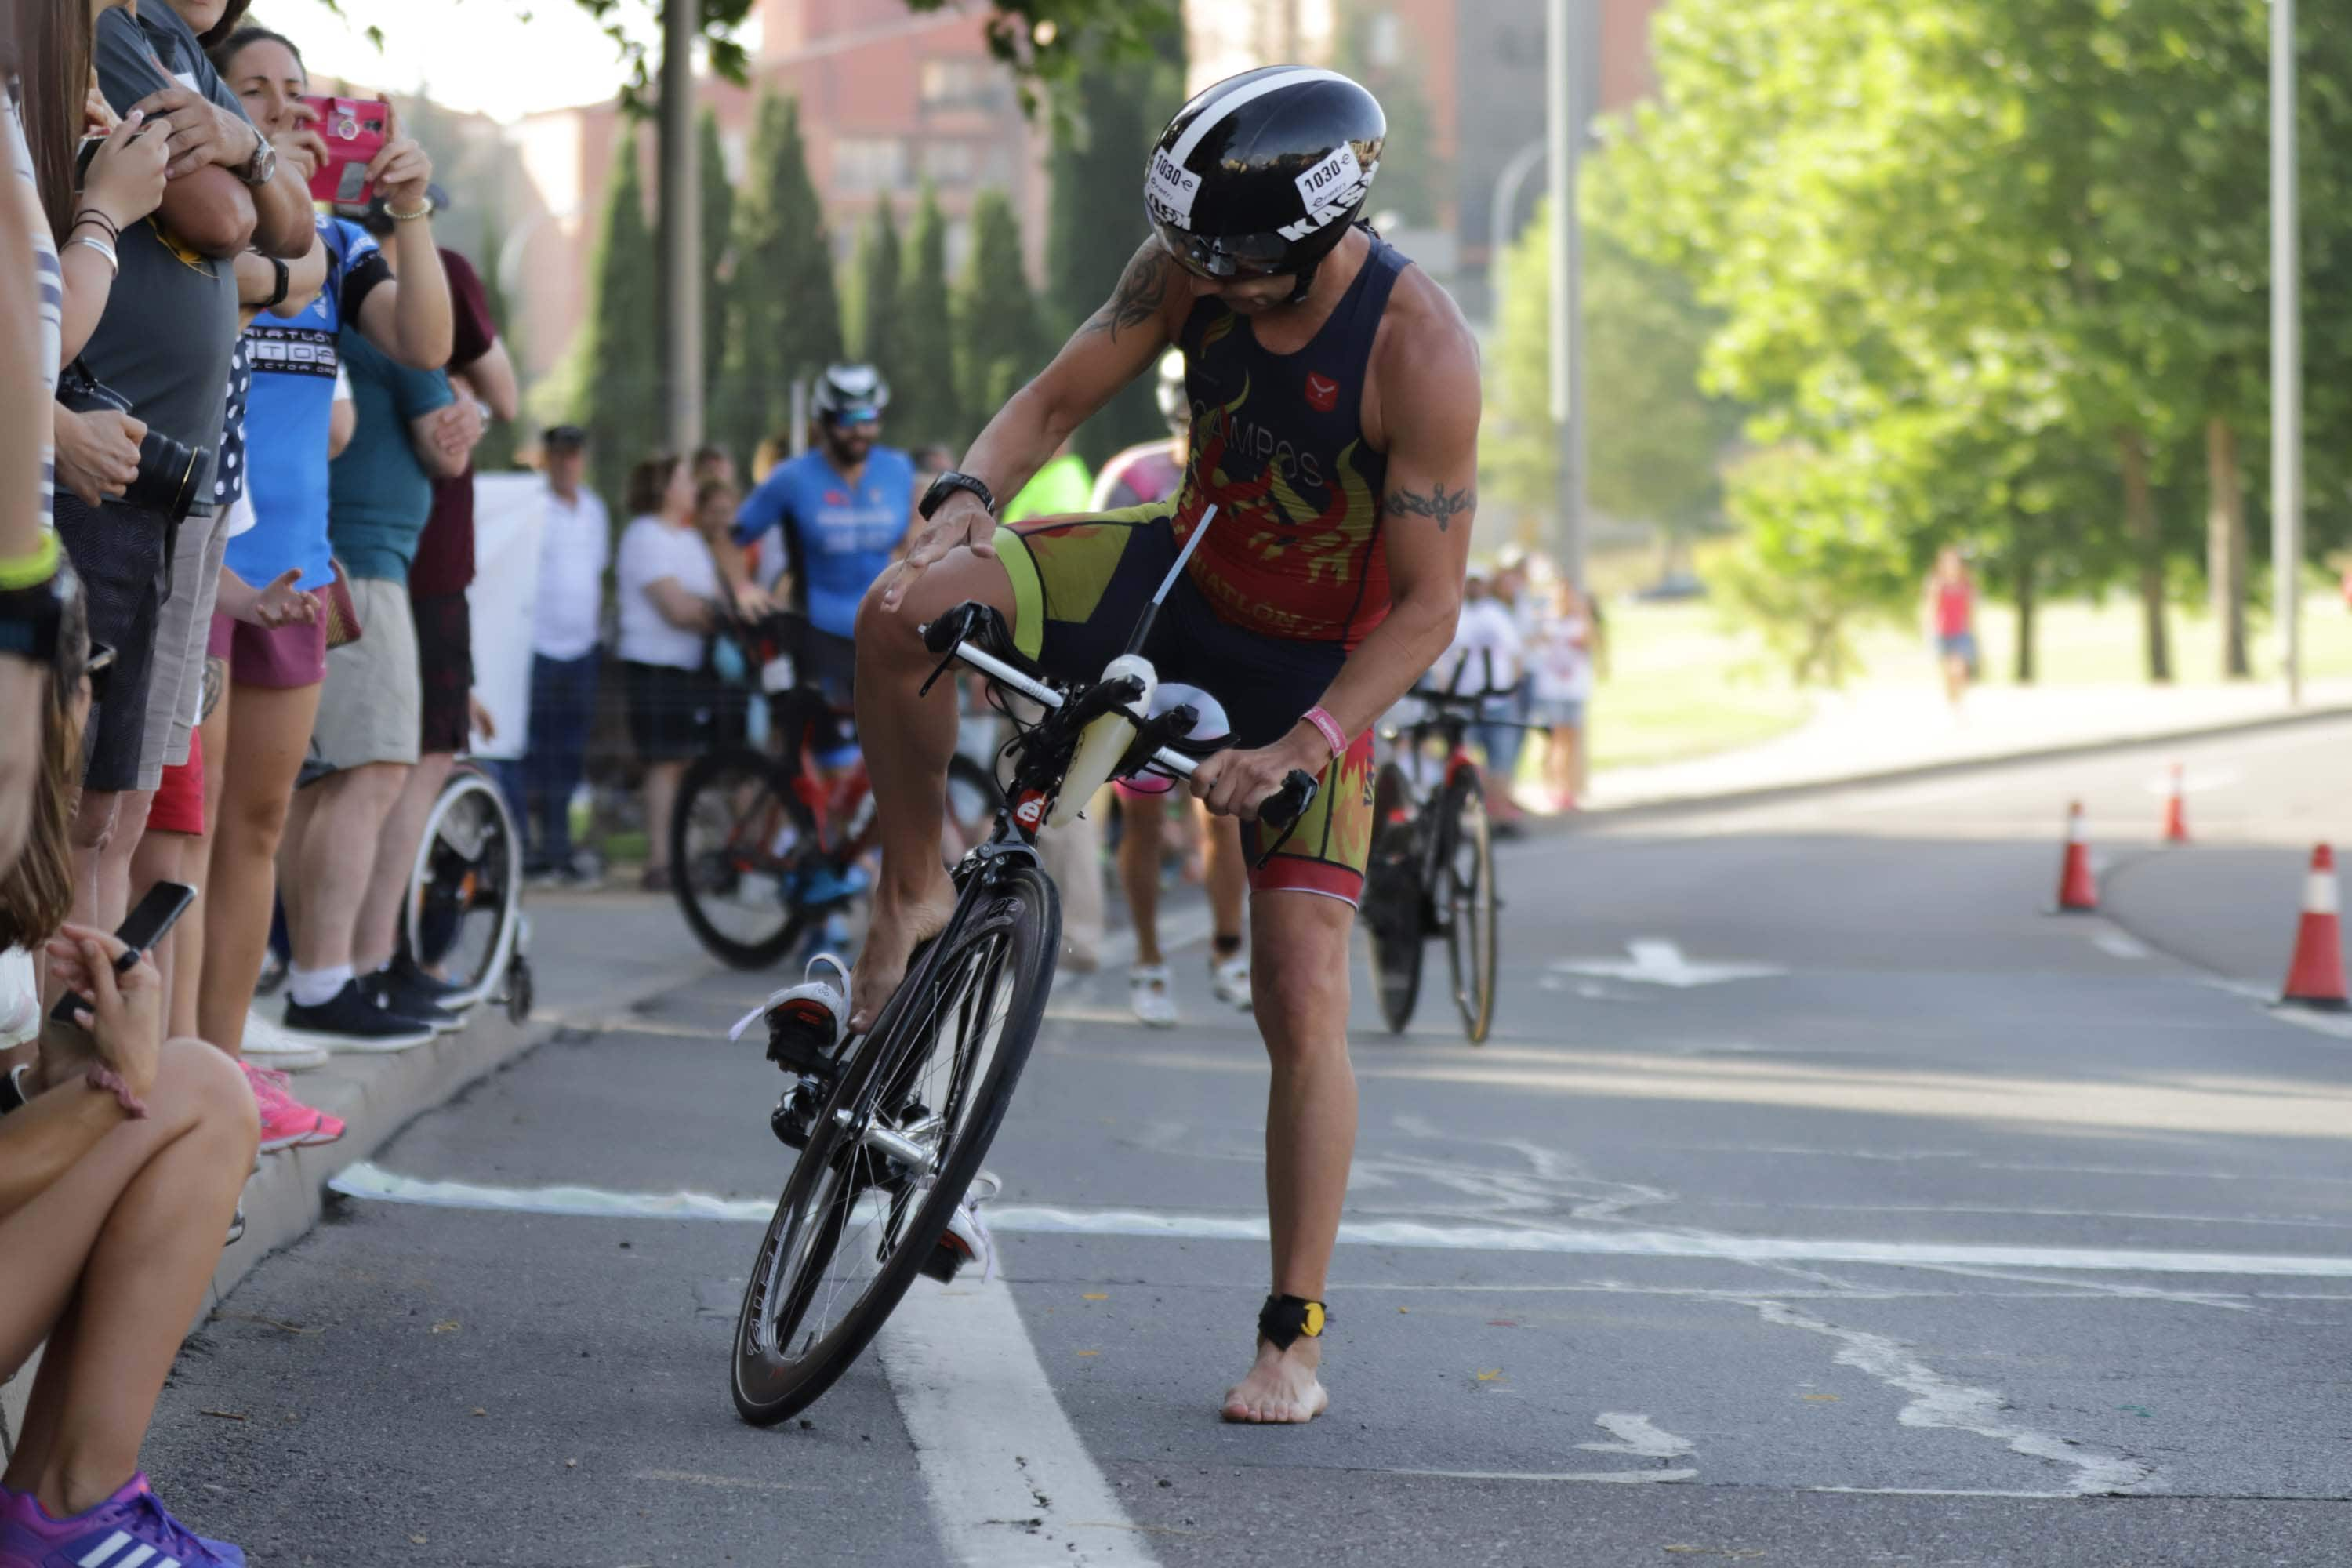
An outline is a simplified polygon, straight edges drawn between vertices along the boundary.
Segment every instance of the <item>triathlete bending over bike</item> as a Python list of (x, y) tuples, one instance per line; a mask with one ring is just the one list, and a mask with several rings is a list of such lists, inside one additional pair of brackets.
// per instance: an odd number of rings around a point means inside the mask
[[(854, 993), (854, 1028), (869, 1026), (903, 977), (911, 949), (947, 921), (954, 895), (939, 850), (945, 769), (957, 732), (950, 685), (916, 694), (935, 664), (916, 628), (963, 600), (985, 601), (1007, 616), (1021, 649), (1055, 675), (1092, 680), (1117, 653), (1207, 507), (1218, 511), (1145, 649), (1162, 679), (1199, 685), (1225, 703), (1237, 744), (1202, 766), (1192, 787), (1216, 812), (1249, 818), (1294, 768), (1322, 775), (1318, 798), (1281, 851), (1253, 875), (1255, 1014), (1272, 1061), (1266, 1135), (1273, 1272), (1253, 1370), (1223, 1400), (1227, 1419), (1302, 1423), (1328, 1405), (1318, 1374), (1325, 1279), (1343, 1205), (1358, 1116), (1348, 1045), (1349, 937), (1371, 831), (1370, 726), (1451, 642), (1461, 601), (1472, 518), (1481, 392), (1475, 342), (1451, 298), (1368, 229), (1356, 226), (1386, 138), (1383, 112), (1364, 89), (1329, 70), (1269, 67), (1216, 84), (1186, 105), (1160, 137), (1147, 175), (1147, 205), (1155, 232), (1129, 265), (1114, 296), (982, 431), (959, 473), (941, 477), (924, 500), (927, 521), (904, 561), (867, 595), (858, 619), (858, 709), (881, 826), (885, 861)], [(1173, 344), (1185, 350), (1195, 431), (1184, 484), (1172, 503), (999, 528), (990, 500), (1016, 490), (1077, 426)]]

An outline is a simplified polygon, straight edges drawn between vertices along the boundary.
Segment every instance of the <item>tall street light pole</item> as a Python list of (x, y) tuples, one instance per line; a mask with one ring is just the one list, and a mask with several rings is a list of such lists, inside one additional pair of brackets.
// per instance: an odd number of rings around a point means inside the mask
[(2300, 572), (2303, 552), (2303, 370), (2301, 337), (2294, 0), (2272, 0), (2270, 54), (2271, 129), (2270, 181), (2271, 234), (2271, 300), (2272, 494), (2274, 591), (2282, 666), (2290, 706), (2301, 701)]
[(663, 292), (665, 419), (670, 448), (683, 455), (693, 452), (704, 437), (704, 365), (700, 194), (692, 67), (699, 6), (684, 0), (668, 0), (664, 6), (664, 52), (660, 75), (659, 132), (661, 173), (659, 193)]
[(1585, 109), (1579, 82), (1587, 63), (1583, 26), (1591, 0), (1548, 0), (1548, 124), (1551, 250), (1549, 359), (1550, 415), (1556, 431), (1559, 471), (1559, 519), (1557, 545), (1559, 565), (1568, 579), (1581, 587), (1585, 574), (1586, 426), (1581, 334), (1581, 226), (1577, 200)]

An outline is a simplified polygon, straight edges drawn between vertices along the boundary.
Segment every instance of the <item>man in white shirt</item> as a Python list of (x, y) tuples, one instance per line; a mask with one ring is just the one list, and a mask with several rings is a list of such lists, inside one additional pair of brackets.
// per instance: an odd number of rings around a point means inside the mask
[(570, 833), (570, 804), (584, 774), (586, 747), (597, 694), (604, 584), (611, 550), (610, 519), (601, 500), (582, 483), (586, 459), (586, 435), (575, 426), (557, 426), (544, 432), (545, 516), (533, 630), (533, 662), (528, 743), (522, 767), (526, 837), (531, 841), (527, 874), (569, 883), (589, 879), (576, 865)]

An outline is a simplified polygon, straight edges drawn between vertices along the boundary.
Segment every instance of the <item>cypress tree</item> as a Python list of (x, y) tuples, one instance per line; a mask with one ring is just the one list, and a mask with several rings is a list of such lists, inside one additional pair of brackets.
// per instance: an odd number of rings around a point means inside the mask
[(1041, 369), (1046, 358), (1037, 306), (1025, 272), (1017, 217), (1006, 194), (993, 187), (979, 194), (971, 216), (971, 247), (956, 309), (958, 379), (964, 405), (983, 425), (1028, 378)]
[(623, 493), (628, 468), (660, 445), (663, 425), (660, 392), (658, 258), (646, 206), (637, 137), (632, 128), (616, 154), (617, 171), (603, 214), (593, 268), (590, 312), (581, 353), (584, 374), (575, 395), (573, 416), (590, 434), (591, 480), (616, 519), (623, 517)]
[(727, 289), (731, 273), (728, 257), (732, 234), (734, 190), (728, 174), (716, 114), (706, 107), (698, 121), (701, 230), (704, 276), (703, 317), (706, 411), (718, 390), (722, 367), (727, 321)]
[(899, 285), (905, 264), (902, 247), (892, 204), (886, 198), (878, 204), (860, 238), (847, 302), (852, 352), (857, 359), (874, 364), (895, 389), (907, 377), (899, 351)]
[[(1160, 132), (1181, 104), (1185, 54), (1181, 26), (1163, 31), (1155, 38), (1153, 58), (1139, 60), (1088, 59), (1073, 84), (1076, 114), (1057, 120), (1049, 162), (1050, 193), (1045, 325), (1055, 341), (1066, 337), (1112, 296), (1126, 264), (1149, 233), (1139, 194), (1149, 153)], [(1124, 447), (1165, 435), (1150, 384), (1140, 381), (1122, 392), (1078, 433), (1077, 447), (1095, 468)]]
[(894, 444), (910, 447), (935, 442), (950, 444), (958, 456), (975, 431), (961, 401), (956, 376), (956, 342), (946, 260), (946, 221), (931, 184), (923, 185), (915, 219), (907, 241), (898, 293), (897, 349), (903, 373), (894, 383), (894, 401), (890, 416)]
[(734, 276), (728, 292), (727, 338), (720, 387), (710, 425), (719, 439), (738, 452), (751, 452), (763, 437), (782, 432), (790, 417), (792, 384), (842, 356), (840, 314), (830, 247), (818, 198), (808, 173), (795, 101), (771, 95), (761, 102), (746, 181), (733, 215)]

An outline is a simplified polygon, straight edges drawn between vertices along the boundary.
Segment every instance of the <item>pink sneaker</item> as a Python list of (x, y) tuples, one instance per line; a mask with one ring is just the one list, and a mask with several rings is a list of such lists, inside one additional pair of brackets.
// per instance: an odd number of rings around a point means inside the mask
[(239, 1061), (260, 1113), (260, 1152), (270, 1152), (305, 1144), (330, 1142), (342, 1134), (343, 1123), (333, 1120), (331, 1132), (325, 1126), (331, 1119), (293, 1099), (287, 1089), (287, 1074)]

